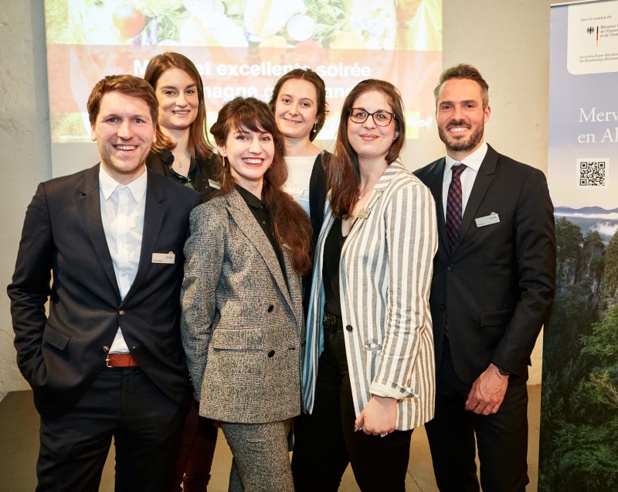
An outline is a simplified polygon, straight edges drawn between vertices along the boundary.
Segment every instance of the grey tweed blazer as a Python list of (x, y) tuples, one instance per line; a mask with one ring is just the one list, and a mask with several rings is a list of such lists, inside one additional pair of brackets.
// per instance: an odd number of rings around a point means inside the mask
[(190, 218), (190, 236), (185, 245), (185, 274), (181, 293), (182, 313), (181, 322), (182, 338), (196, 399), (200, 401), (200, 415), (221, 421), (241, 423), (262, 423), (283, 420), (299, 414), (301, 406), (300, 379), (301, 342), (304, 334), (300, 277), (295, 273), (284, 248), (286, 272), (282, 272), (276, 255), (270, 243), (240, 194), (234, 190), (194, 209)]

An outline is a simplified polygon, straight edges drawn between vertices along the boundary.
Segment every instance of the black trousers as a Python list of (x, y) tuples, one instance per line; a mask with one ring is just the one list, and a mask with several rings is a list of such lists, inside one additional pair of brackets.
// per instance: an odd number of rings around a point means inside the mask
[(465, 403), (471, 387), (457, 378), (453, 366), (448, 339), (445, 339), (441, 363), (437, 376), (436, 417), (425, 425), (429, 441), (437, 484), (441, 492), (479, 492), (475, 458), (477, 445), (479, 454), (481, 483), (483, 492), (523, 492), (529, 480), (527, 473), (527, 456), (528, 434), (527, 409), (528, 399), (526, 383), (509, 385), (503, 402), (497, 414), (484, 416), (465, 410)]
[(354, 432), (355, 415), (344, 344), (343, 332), (340, 326), (325, 333), (325, 347), (319, 361), (314, 410), (311, 415), (302, 415), (296, 418), (294, 424), (295, 442), (292, 463), (292, 470), (296, 492), (337, 492), (347, 465), (351, 463), (357, 484), (363, 492), (404, 492), (412, 431), (396, 431), (385, 437), (365, 435), (362, 431)]
[(186, 410), (168, 397), (138, 368), (103, 368), (92, 385), (77, 405), (66, 414), (58, 418), (41, 418), (40, 437), (41, 446), (37, 465), (38, 491), (98, 491), (102, 472), (112, 439), (115, 443), (116, 463), (115, 491), (168, 491), (179, 446), (183, 422)]

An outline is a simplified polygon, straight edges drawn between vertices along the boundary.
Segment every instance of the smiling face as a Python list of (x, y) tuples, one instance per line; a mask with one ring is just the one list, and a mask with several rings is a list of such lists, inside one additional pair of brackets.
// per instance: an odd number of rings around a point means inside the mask
[(118, 182), (122, 184), (128, 184), (141, 175), (145, 169), (145, 162), (152, 145), (156, 140), (155, 127), (148, 104), (141, 98), (129, 96), (117, 91), (112, 91), (104, 94), (101, 99), (98, 114), (95, 121), (91, 127), (91, 140), (97, 142), (101, 160), (101, 164), (107, 173)]
[(308, 139), (316, 122), (317, 116), (317, 93), (314, 85), (306, 80), (300, 79), (290, 79), (282, 85), (276, 101), (274, 112), (277, 126), (286, 138), (301, 139)]
[(197, 117), (199, 108), (198, 87), (196, 83), (186, 71), (174, 67), (163, 72), (157, 81), (155, 89), (157, 99), (159, 102), (159, 124), (163, 132), (182, 130), (188, 129)]
[(264, 175), (274, 160), (275, 148), (273, 136), (262, 129), (258, 131), (252, 131), (244, 127), (239, 129), (234, 129), (229, 132), (224, 146), (218, 146), (219, 152), (222, 156), (226, 157), (229, 163), (232, 176), (237, 183), (261, 199), (261, 193)]
[(489, 106), (483, 107), (483, 102), (481, 88), (475, 80), (454, 78), (445, 81), (438, 92), (436, 116), (440, 139), (445, 143), (448, 155), (456, 160), (460, 161), (480, 147), (483, 141), (485, 123), (489, 120), (491, 110)]
[[(373, 117), (368, 116), (364, 123), (356, 123), (348, 118), (348, 128), (347, 133), (349, 142), (352, 147), (358, 156), (359, 163), (366, 161), (378, 161), (382, 164), (393, 142), (399, 136), (396, 131), (395, 120), (393, 119), (388, 126), (379, 126), (375, 124)], [(382, 92), (372, 90), (363, 93), (353, 101), (352, 108), (357, 109), (362, 109), (370, 114), (379, 111), (384, 111), (392, 113), (393, 109), (389, 103), (387, 97)]]

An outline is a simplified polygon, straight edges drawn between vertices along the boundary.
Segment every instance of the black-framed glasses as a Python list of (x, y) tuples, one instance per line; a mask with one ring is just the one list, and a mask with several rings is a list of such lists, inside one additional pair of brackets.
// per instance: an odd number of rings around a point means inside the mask
[(369, 113), (369, 112), (361, 108), (352, 108), (349, 113), (349, 117), (352, 122), (360, 124), (364, 123), (370, 115), (373, 119), (374, 123), (378, 126), (384, 127), (389, 125), (393, 120), (396, 114), (383, 110), (379, 110), (373, 113)]

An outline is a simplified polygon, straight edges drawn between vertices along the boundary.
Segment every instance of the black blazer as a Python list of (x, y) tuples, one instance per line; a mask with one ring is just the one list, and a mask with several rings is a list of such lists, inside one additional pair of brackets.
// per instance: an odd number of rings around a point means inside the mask
[(309, 198), (310, 214), (313, 230), (313, 244), (316, 244), (324, 219), (324, 214), (327, 192), (327, 170), (332, 154), (324, 150), (315, 159), (310, 178)]
[[(219, 179), (218, 162), (218, 155), (212, 154), (210, 158), (205, 160), (197, 159), (192, 159), (189, 175), (193, 189), (200, 193), (202, 198), (202, 204), (217, 190), (210, 185), (210, 180), (215, 181)], [(146, 166), (158, 174), (165, 176), (180, 184), (185, 184), (185, 181), (180, 179), (171, 169), (174, 157), (171, 151), (166, 149), (159, 153), (151, 152), (146, 160)]]
[[(40, 184), (26, 214), (13, 280), (7, 289), (10, 297), (18, 365), (23, 375), (32, 387), (36, 406), (41, 415), (54, 416), (63, 414), (75, 405), (100, 371), (119, 326), (131, 352), (141, 368), (162, 391), (179, 404), (189, 404), (192, 394), (179, 332), (179, 296), (184, 263), (183, 248), (188, 232), (190, 212), (199, 201), (199, 194), (148, 170), (144, 226), (139, 265), (135, 280), (125, 299), (121, 300), (101, 218), (99, 190), (99, 164), (91, 169)], [(171, 253), (176, 256), (173, 264), (153, 263), (153, 253)], [(49, 299), (49, 317), (45, 312), (45, 303)]]
[[(431, 189), (436, 202), (439, 232), (439, 248), (434, 261), (434, 275), (430, 302), (433, 320), (437, 368), (441, 360), (445, 323), (448, 316), (448, 331), (454, 368), (459, 378), (471, 385), (491, 362), (512, 373), (511, 382), (525, 381), (531, 353), (541, 328), (550, 316), (554, 294), (556, 251), (553, 208), (544, 174), (535, 168), (512, 160), (489, 147), (478, 173), (463, 216), (458, 242), (449, 254), (442, 197), (442, 188), (445, 159), (440, 159), (416, 171), (417, 176)], [(479, 227), (475, 220), (496, 212), (500, 222)]]

